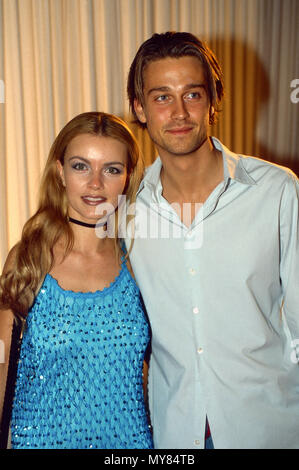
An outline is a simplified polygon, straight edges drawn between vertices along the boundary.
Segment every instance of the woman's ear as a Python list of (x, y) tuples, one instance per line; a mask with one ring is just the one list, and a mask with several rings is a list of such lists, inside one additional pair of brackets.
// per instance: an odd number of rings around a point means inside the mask
[(63, 166), (59, 160), (56, 160), (57, 171), (60, 178), (63, 186), (65, 187), (66, 186), (64, 176), (64, 170)]
[(136, 99), (134, 101), (134, 110), (137, 116), (139, 121), (144, 124), (146, 123), (146, 118), (143, 107), (142, 103)]

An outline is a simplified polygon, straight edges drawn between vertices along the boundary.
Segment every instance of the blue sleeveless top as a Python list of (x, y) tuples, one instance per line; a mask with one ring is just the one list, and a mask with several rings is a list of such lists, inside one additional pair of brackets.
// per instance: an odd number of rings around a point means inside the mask
[(145, 449), (153, 447), (143, 395), (142, 374), (143, 359), (149, 340), (149, 328), (138, 288), (123, 261), (120, 273), (110, 286), (94, 293), (83, 293), (64, 290), (51, 275), (47, 275), (27, 318), (27, 325), (22, 342), (11, 422), (12, 448), (83, 449), (93, 448), (108, 449)]

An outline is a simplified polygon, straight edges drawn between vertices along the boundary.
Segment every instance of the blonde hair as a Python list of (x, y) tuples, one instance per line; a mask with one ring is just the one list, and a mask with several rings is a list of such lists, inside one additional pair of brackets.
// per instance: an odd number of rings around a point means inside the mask
[[(57, 159), (64, 165), (64, 157), (67, 146), (74, 137), (80, 134), (89, 134), (114, 138), (126, 145), (128, 152), (128, 182), (125, 189), (125, 193), (130, 203), (135, 202), (136, 193), (142, 178), (144, 169), (144, 163), (136, 140), (125, 122), (116, 116), (100, 112), (86, 112), (77, 116), (67, 123), (60, 132), (52, 145), (44, 171), (40, 187), (38, 210), (26, 223), (23, 229), (21, 239), (15, 248), (15, 256), (12, 267), (0, 278), (0, 309), (11, 309), (17, 317), (25, 318), (43, 282), (45, 275), (51, 270), (54, 260), (53, 250), (55, 245), (62, 236), (66, 240), (65, 256), (71, 250), (74, 242), (73, 232), (68, 221), (68, 203), (65, 190), (57, 169)], [(116, 232), (117, 245), (119, 246), (119, 240)]]

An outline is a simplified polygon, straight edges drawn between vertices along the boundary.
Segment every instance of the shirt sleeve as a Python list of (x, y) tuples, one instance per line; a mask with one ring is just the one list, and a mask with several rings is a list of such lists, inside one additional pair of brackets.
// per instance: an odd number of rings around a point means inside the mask
[(292, 340), (292, 346), (295, 350), (298, 364), (299, 362), (299, 181), (295, 174), (290, 172), (283, 192), (281, 201), (280, 224), (280, 245), (281, 249), (280, 266), (280, 273), (283, 295), (283, 309)]

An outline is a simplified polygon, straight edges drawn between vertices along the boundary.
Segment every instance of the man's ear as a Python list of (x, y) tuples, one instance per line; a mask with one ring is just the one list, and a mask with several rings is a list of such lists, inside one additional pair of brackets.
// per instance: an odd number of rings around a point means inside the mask
[(144, 124), (146, 123), (146, 118), (142, 104), (136, 98), (134, 101), (134, 110), (137, 116), (139, 121)]

